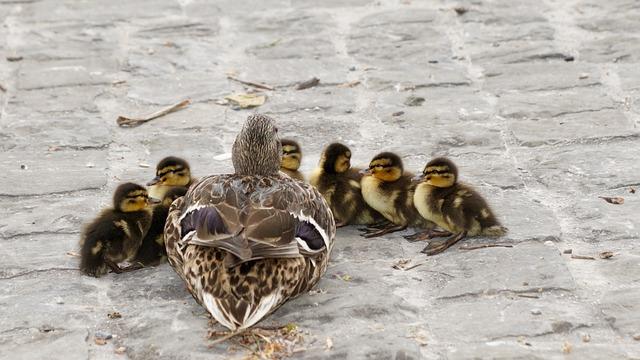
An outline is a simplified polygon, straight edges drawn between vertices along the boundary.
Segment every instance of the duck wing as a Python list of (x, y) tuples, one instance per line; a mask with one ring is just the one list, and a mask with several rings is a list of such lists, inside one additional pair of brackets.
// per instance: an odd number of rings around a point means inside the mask
[(335, 233), (335, 225), (330, 211), (323, 198), (313, 187), (284, 176), (270, 177), (227, 175), (219, 175), (205, 178), (191, 188), (184, 198), (179, 219), (180, 243), (184, 245), (195, 245), (212, 247), (222, 249), (233, 255), (225, 258), (225, 265), (234, 266), (247, 261), (266, 258), (286, 258), (304, 256), (312, 256), (328, 250)]

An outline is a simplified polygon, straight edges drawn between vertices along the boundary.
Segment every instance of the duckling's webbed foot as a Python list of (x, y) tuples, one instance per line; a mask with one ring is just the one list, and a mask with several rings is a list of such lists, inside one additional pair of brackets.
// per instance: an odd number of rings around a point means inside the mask
[(121, 269), (121, 272), (128, 272), (137, 270), (141, 269), (145, 267), (143, 264), (139, 263), (135, 263), (123, 268), (119, 268)]
[(361, 236), (367, 238), (371, 238), (381, 236), (390, 233), (405, 230), (407, 227), (407, 225), (397, 225), (391, 224), (377, 231), (367, 232)]
[(123, 272), (123, 270), (114, 262), (110, 260), (106, 259), (105, 260), (105, 264), (110, 268), (113, 273), (119, 274)]
[(428, 240), (437, 237), (448, 237), (454, 235), (448, 231), (430, 229), (410, 235), (404, 236), (404, 238), (411, 242), (415, 242), (419, 241)]
[(368, 233), (378, 231), (386, 227), (393, 225), (391, 222), (385, 219), (385, 220), (380, 221), (370, 224), (365, 227), (359, 228), (358, 230), (362, 232)]
[(421, 252), (426, 254), (430, 256), (438, 254), (444, 251), (459, 241), (465, 238), (468, 232), (464, 231), (453, 235), (444, 240), (438, 241), (431, 241)]

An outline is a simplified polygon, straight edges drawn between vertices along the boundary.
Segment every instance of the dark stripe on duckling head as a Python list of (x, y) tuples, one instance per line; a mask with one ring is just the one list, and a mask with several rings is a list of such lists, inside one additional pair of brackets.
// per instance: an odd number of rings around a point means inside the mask
[[(144, 194), (140, 196), (143, 196), (147, 194), (147, 190), (140, 185), (133, 183), (125, 183), (118, 186), (114, 193), (113, 200), (114, 206), (116, 209), (120, 209), (120, 205), (124, 199), (130, 197), (129, 195), (135, 192), (137, 194)], [(141, 195), (131, 196), (133, 198)]]
[(388, 167), (396, 167), (403, 171), (403, 163), (400, 157), (394, 153), (390, 152), (382, 152), (373, 158), (370, 163), (370, 168), (377, 166)]
[(302, 221), (297, 224), (295, 236), (303, 240), (311, 250), (318, 250), (325, 246), (324, 240), (322, 236), (314, 225), (306, 221)]
[(439, 157), (433, 159), (427, 163), (425, 167), (424, 174), (435, 173), (440, 174), (444, 174), (448, 173), (452, 174), (457, 181), (458, 175), (458, 171), (456, 165), (452, 161), (445, 157)]
[(161, 160), (158, 164), (156, 168), (157, 173), (158, 172), (163, 169), (169, 167), (173, 167), (174, 171), (175, 170), (181, 169), (179, 170), (185, 169), (183, 168), (189, 169), (190, 167), (187, 161), (181, 158), (176, 157), (172, 156), (170, 156)]
[(205, 232), (208, 234), (224, 234), (228, 232), (222, 218), (216, 209), (212, 207), (204, 207), (193, 211), (186, 215), (181, 221), (181, 238), (183, 238), (192, 231), (196, 231), (199, 235)]

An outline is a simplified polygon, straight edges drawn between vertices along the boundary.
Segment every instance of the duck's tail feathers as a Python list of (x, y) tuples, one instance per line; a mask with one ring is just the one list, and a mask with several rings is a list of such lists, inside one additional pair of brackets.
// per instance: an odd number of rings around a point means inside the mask
[(261, 298), (258, 302), (251, 304), (243, 300), (231, 299), (219, 299), (208, 293), (202, 293), (202, 303), (212, 316), (222, 325), (233, 331), (244, 329), (252, 326), (261, 320), (267, 315), (277, 308), (282, 302), (282, 297), (280, 292), (277, 290), (272, 293)]

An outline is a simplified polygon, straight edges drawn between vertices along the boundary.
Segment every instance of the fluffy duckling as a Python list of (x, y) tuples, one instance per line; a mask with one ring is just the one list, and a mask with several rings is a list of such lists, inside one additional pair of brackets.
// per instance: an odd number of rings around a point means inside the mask
[(448, 237), (445, 241), (432, 242), (421, 252), (431, 255), (440, 253), (467, 236), (483, 235), (488, 236), (501, 236), (506, 234), (507, 229), (501, 225), (482, 196), (465, 184), (458, 182), (458, 169), (452, 161), (443, 157), (438, 157), (430, 161), (425, 167), (422, 174), (416, 177), (414, 181), (419, 181), (414, 194), (414, 204), (420, 215), (446, 231), (440, 231), (428, 230), (422, 233), (406, 237), (410, 240), (419, 240), (430, 239), (434, 237)]
[(362, 195), (360, 181), (363, 175), (359, 171), (359, 169), (351, 168), (351, 152), (348, 147), (340, 143), (332, 143), (325, 148), (317, 167), (309, 179), (310, 184), (316, 187), (329, 204), (336, 222), (336, 227), (345, 226), (351, 224), (374, 224), (384, 219), (381, 215), (366, 204)]
[(170, 156), (161, 160), (156, 167), (156, 177), (147, 183), (150, 196), (157, 199), (163, 199), (166, 192), (174, 187), (188, 187), (195, 182), (193, 178), (192, 180), (189, 163), (181, 158)]
[(414, 189), (411, 179), (413, 175), (404, 171), (402, 161), (398, 155), (390, 152), (384, 152), (375, 156), (371, 161), (368, 169), (363, 171), (364, 175), (361, 180), (362, 194), (365, 202), (372, 208), (380, 213), (391, 223), (380, 229), (370, 228), (363, 237), (372, 237), (379, 236), (389, 233), (404, 230), (409, 226), (432, 227), (431, 223), (422, 218), (418, 213), (413, 205)]
[(144, 238), (136, 256), (135, 261), (145, 266), (153, 265), (157, 265), (165, 259), (167, 254), (164, 239), (164, 229), (170, 206), (177, 199), (185, 195), (187, 191), (187, 187), (175, 187), (167, 191), (161, 203), (157, 205), (153, 208), (152, 221), (150, 226)]
[(149, 198), (147, 190), (142, 186), (132, 183), (126, 183), (119, 186), (114, 193), (113, 202), (113, 208), (106, 209), (92, 222), (85, 228), (81, 242), (81, 259), (80, 270), (87, 275), (98, 277), (106, 273), (109, 267), (116, 273), (135, 269), (135, 266), (123, 269), (119, 267), (117, 263), (130, 260), (134, 258), (151, 223), (152, 217), (150, 204), (156, 202), (154, 199)]
[(280, 170), (291, 177), (298, 180), (303, 181), (305, 180), (303, 174), (298, 170), (301, 164), (302, 154), (301, 149), (298, 143), (292, 140), (288, 139), (281, 139), (282, 150), (282, 154)]

